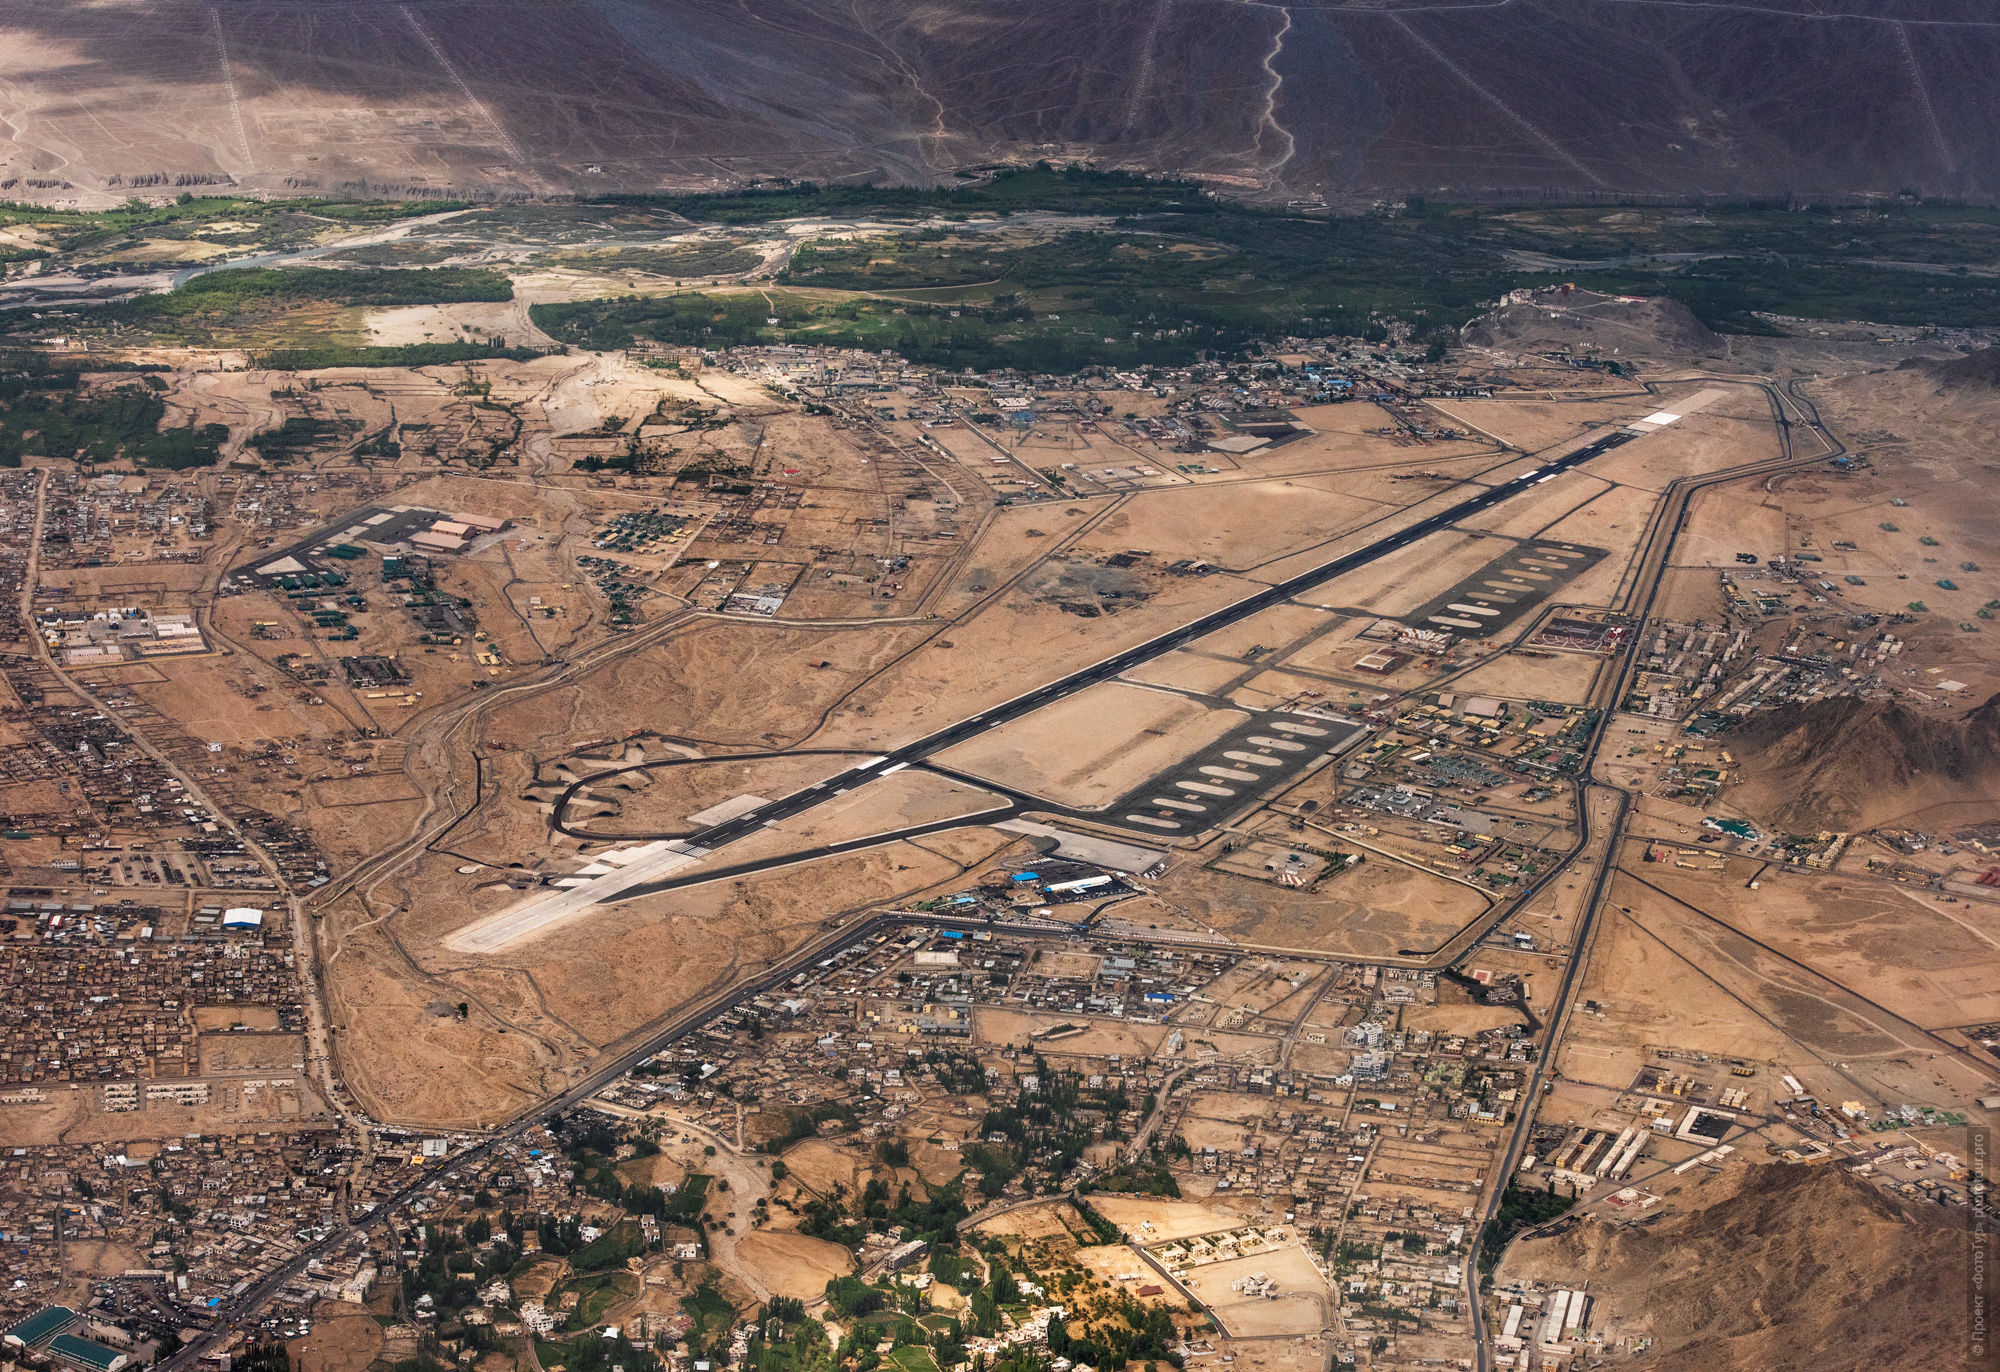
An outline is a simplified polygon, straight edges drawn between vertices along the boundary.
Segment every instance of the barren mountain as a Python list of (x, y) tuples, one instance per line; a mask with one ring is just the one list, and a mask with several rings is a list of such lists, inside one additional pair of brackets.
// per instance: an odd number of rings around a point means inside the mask
[(1901, 704), (1843, 698), (1784, 708), (1756, 718), (1732, 736), (1746, 781), (1730, 798), (1734, 805), (1769, 822), (1803, 831), (1867, 828), (1932, 804), (1989, 799), (2000, 794), (2000, 696), (1953, 720), (1923, 716)]
[(1603, 353), (1617, 352), (1629, 357), (1668, 357), (1709, 356), (1722, 351), (1722, 341), (1683, 304), (1670, 298), (1629, 298), (1573, 289), (1517, 291), (1497, 308), (1469, 322), (1461, 332), (1464, 343), (1475, 346), (1507, 348), (1525, 352), (1551, 349)]
[(1503, 1280), (1524, 1275), (1600, 1293), (1592, 1322), (1629, 1336), (1649, 1332), (1656, 1342), (1630, 1366), (1778, 1372), (1896, 1366), (1945, 1370), (1972, 1367), (1965, 1345), (1967, 1235), (1961, 1218), (1938, 1211), (1906, 1208), (1877, 1189), (1837, 1169), (1764, 1165), (1735, 1170), (1704, 1183), (1698, 1210), (1626, 1228), (1586, 1222), (1551, 1238), (1523, 1241), (1510, 1250), (1499, 1275)]
[(696, 188), (767, 176), (935, 181), (984, 161), (1092, 157), (1113, 165), (1197, 175), (1248, 193), (1326, 194), (1931, 192), (1982, 196), (2000, 189), (2000, 110), (1987, 81), (2000, 62), (2000, 21), (1971, 0), (1843, 0), (1842, 4), (1693, 5), (1674, 0), (1512, 0), (1444, 8), (1401, 2), (1298, 6), (1231, 0), (1111, 0), (1089, 7), (1028, 0), (833, 3), (829, 0), (409, 0), (100, 0), (86, 5), (0, 0), (0, 187), (11, 196), (102, 199), (136, 189), (229, 184), (273, 190), (547, 192)]
[(1906, 369), (1918, 371), (1936, 380), (1945, 390), (2000, 390), (2000, 347), (1986, 347), (1960, 357), (1939, 360), (1915, 359), (1900, 364), (1899, 370)]

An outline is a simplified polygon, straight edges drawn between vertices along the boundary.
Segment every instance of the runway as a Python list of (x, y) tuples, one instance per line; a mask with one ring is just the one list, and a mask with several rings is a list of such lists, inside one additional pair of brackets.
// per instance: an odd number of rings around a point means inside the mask
[(1080, 670), (969, 717), (797, 793), (691, 836), (691, 842), (714, 849), (744, 836), (773, 821), (794, 815), (888, 772), (894, 771), (1032, 712), (1052, 702), (1122, 674), (1211, 633), (1287, 601), (1302, 592), (1370, 564), (1547, 481), (1641, 435), (1642, 430), (1623, 427), (1570, 454), (1485, 491), (1402, 530)]
[[(1399, 531), (1056, 680), (966, 718), (887, 753), (862, 759), (837, 775), (648, 852), (620, 870), (556, 892), (534, 895), (451, 935), (446, 945), (460, 952), (488, 953), (527, 938), (594, 905), (623, 901), (720, 876), (809, 861), (894, 839), (887, 835), (820, 847), (702, 875), (685, 873), (695, 850), (703, 856), (1002, 725), (1015, 721), (1055, 701), (1111, 679), (1214, 632), (1283, 603), (1305, 591), (1370, 564), (1505, 501), (1650, 431), (1634, 426), (1616, 430), (1571, 453), (1490, 488)], [(922, 829), (961, 826), (969, 820), (960, 818)], [(1017, 807), (1010, 805), (992, 813), (1004, 817)]]
[(631, 856), (615, 863), (615, 869), (579, 884), (533, 895), (500, 912), (466, 926), (443, 940), (444, 947), (456, 952), (487, 953), (527, 937), (594, 906), (616, 898), (635, 887), (659, 880), (698, 863), (709, 854), (706, 849), (684, 842), (654, 842), (630, 850)]

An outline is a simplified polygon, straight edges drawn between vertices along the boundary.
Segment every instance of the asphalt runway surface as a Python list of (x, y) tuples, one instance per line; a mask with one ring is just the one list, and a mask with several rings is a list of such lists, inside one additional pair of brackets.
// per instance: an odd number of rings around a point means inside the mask
[[(459, 931), (451, 946), (488, 953), (598, 904), (611, 904), (770, 868), (805, 863), (844, 852), (968, 823), (967, 817), (793, 852), (782, 857), (701, 871), (687, 871), (698, 859), (884, 776), (922, 763), (955, 745), (1033, 713), (1051, 703), (1118, 676), (1214, 632), (1286, 602), (1302, 592), (1380, 560), (1547, 481), (1641, 435), (1643, 430), (1622, 427), (1560, 458), (1489, 488), (1403, 529), (1155, 637), (884, 754), (869, 756), (833, 777), (719, 823), (694, 831), (599, 883), (539, 895)], [(1210, 777), (1198, 783), (1209, 790), (1189, 794), (1184, 813), (1162, 805), (1120, 811), (1109, 821), (1129, 830), (1150, 829), (1153, 837), (1170, 836), (1193, 807), (1237, 796)], [(1012, 801), (974, 818), (977, 823), (1008, 817), (1033, 799), (1003, 787), (988, 788)]]
[[(960, 721), (803, 790), (692, 835), (689, 842), (711, 850), (747, 836), (772, 823), (803, 812), (878, 777), (894, 772), (1088, 687), (1106, 681), (1227, 626), (1285, 602), (1304, 591), (1368, 565), (1587, 462), (1641, 434), (1636, 430), (1618, 429), (1569, 454), (1469, 498), (1414, 525), (1082, 669)], [(805, 860), (814, 855), (801, 852), (794, 860)]]

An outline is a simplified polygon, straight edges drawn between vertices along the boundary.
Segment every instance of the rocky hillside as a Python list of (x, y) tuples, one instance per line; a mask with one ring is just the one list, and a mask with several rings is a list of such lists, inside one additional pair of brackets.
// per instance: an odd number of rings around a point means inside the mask
[(282, 192), (468, 188), (505, 193), (691, 188), (767, 176), (938, 181), (981, 161), (1090, 158), (1273, 194), (1468, 196), (1919, 193), (1984, 198), (2000, 190), (2000, 103), (1990, 96), (2000, 45), (1989, 7), (1962, 0), (1869, 0), (1864, 5), (1692, 4), (1677, 0), (1510, 0), (1506, 3), (1259, 5), (1116, 0), (1086, 6), (1037, 0), (765, 0), (429, 0), (418, 6), (363, 0), (237, 0), (218, 6), (178, 0), (0, 0), (0, 190), (231, 184)]
[(1782, 709), (1755, 718), (1731, 736), (1746, 781), (1730, 798), (1732, 804), (1769, 823), (1801, 831), (1863, 828), (1888, 821), (1927, 805), (2000, 795), (2000, 695), (1957, 718), (1924, 716), (1900, 704), (1842, 698)]
[(1916, 370), (1934, 379), (1946, 390), (2000, 390), (2000, 347), (1986, 347), (1960, 357), (1940, 360), (1928, 359), (1915, 359), (1902, 363), (1899, 369)]
[(1526, 352), (1553, 349), (1630, 358), (1707, 356), (1721, 353), (1722, 341), (1681, 302), (1667, 298), (1636, 298), (1606, 295), (1586, 290), (1554, 289), (1513, 291), (1500, 306), (1468, 323), (1461, 332), (1465, 344)]
[(1763, 1372), (1817, 1372), (1878, 1367), (1965, 1368), (1963, 1273), (1968, 1234), (1955, 1214), (1907, 1207), (1837, 1168), (1758, 1165), (1723, 1173), (1684, 1198), (1701, 1208), (1628, 1227), (1590, 1221), (1548, 1239), (1522, 1241), (1505, 1257), (1500, 1279), (1526, 1275), (1600, 1292), (1593, 1324), (1627, 1334), (1649, 1330), (1657, 1343), (1628, 1366)]

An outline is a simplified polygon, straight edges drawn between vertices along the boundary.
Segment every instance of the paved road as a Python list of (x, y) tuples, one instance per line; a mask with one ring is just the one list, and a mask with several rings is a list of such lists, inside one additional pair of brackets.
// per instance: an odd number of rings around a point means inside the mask
[[(1156, 1105), (1125, 1150), (1127, 1162), (1136, 1162), (1145, 1152), (1169, 1108), (1171, 1092), (1175, 1086), (1196, 1064), (1187, 1061), (1169, 1073), (1156, 1093)], [(1308, 1000), (1308, 1009), (1318, 996), (1317, 990)]]
[[(1793, 423), (1776, 391), (1766, 384), (1750, 382), (1767, 393), (1781, 442), (1779, 458), (1672, 482), (1635, 566), (1638, 570), (1626, 604), (1635, 621), (1618, 671), (1612, 677), (1597, 727), (1586, 751), (1586, 778), (1593, 769), (1619, 704), (1638, 666), (1637, 644), (1658, 597), (1671, 551), (1685, 524), (1694, 494), (1707, 487), (1825, 462), (1846, 452), (1845, 446), (1825, 430), (1814, 407), (1792, 385), (1789, 398), (1803, 422), (1825, 450), (1803, 457), (1795, 454)], [(1522, 1094), (1518, 1116), (1466, 1254), (1465, 1275), (1478, 1372), (1486, 1372), (1492, 1363), (1479, 1287), (1481, 1250), (1505, 1191), (1524, 1154), (1543, 1091), (1550, 1084), (1558, 1049), (1585, 964), (1592, 933), (1616, 867), (1615, 849), (1629, 813), (1633, 796), (1620, 790), (1593, 885), (1581, 907), (1569, 957), (1548, 1016), (1549, 1032)], [(1585, 853), (1593, 837), (1589, 785), (1585, 785), (1578, 804), (1580, 839), (1575, 855)], [(1566, 862), (1549, 875), (1570, 870)]]

